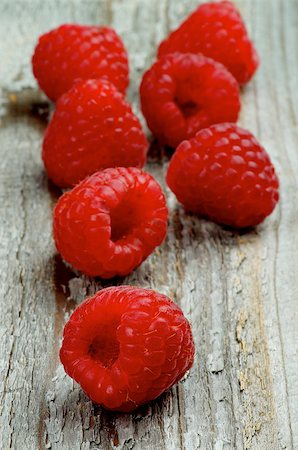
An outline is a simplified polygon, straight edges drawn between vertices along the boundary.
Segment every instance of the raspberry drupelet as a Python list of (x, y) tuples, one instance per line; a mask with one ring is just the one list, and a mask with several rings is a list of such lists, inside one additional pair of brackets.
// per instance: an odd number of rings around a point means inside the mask
[(222, 63), (234, 76), (240, 85), (247, 83), (253, 76), (259, 65), (259, 58), (253, 44), (248, 35), (245, 25), (241, 16), (234, 4), (230, 1), (220, 1), (218, 2), (208, 2), (201, 5), (174, 31), (160, 44), (158, 51), (158, 56), (160, 57), (166, 54), (175, 52), (188, 53), (201, 53)]
[(199, 132), (191, 140), (182, 142), (176, 151), (169, 165), (166, 178), (169, 187), (186, 209), (201, 216), (205, 216), (216, 222), (238, 228), (242, 228), (254, 226), (262, 222), (274, 209), (279, 199), (279, 182), (268, 154), (251, 133), (235, 125), (226, 123), (212, 126)]
[(184, 54), (175, 53), (162, 57), (144, 74), (140, 88), (141, 107), (149, 128), (157, 139), (162, 143), (175, 148), (182, 140), (191, 138), (199, 130), (212, 124), (227, 121), (232, 122), (237, 120), (240, 108), (239, 89), (238, 83), (224, 66), (202, 55)]
[(64, 259), (76, 269), (90, 276), (99, 276), (103, 278), (111, 278), (117, 275), (122, 276), (126, 275), (142, 263), (164, 239), (166, 234), (168, 212), (164, 195), (161, 188), (157, 182), (151, 175), (136, 168), (111, 168), (96, 173), (87, 178), (60, 198), (55, 208), (53, 218), (53, 226), (54, 238), (57, 249)]
[(108, 27), (89, 26), (74, 24), (64, 24), (40, 36), (32, 58), (33, 73), (40, 87), (51, 100), (55, 101), (72, 87), (75, 82), (94, 78), (101, 78), (110, 81), (124, 95), (128, 84), (128, 78), (129, 74), (127, 54), (121, 39), (113, 29)]
[(190, 326), (179, 307), (166, 296), (152, 290), (126, 286), (104, 288), (77, 307), (64, 328), (63, 342), (60, 352), (60, 358), (67, 374), (80, 384), (82, 388), (92, 401), (108, 409), (128, 412), (156, 398), (179, 381), (192, 366), (194, 357), (194, 344)]
[(148, 143), (139, 121), (133, 112), (130, 106), (112, 84), (103, 80), (88, 80), (77, 84), (60, 98), (56, 105), (56, 109), (45, 133), (43, 144), (42, 156), (48, 176), (53, 182), (61, 187), (72, 187), (87, 176), (101, 169), (120, 166), (125, 167), (135, 166), (140, 168), (144, 165), (148, 148)]

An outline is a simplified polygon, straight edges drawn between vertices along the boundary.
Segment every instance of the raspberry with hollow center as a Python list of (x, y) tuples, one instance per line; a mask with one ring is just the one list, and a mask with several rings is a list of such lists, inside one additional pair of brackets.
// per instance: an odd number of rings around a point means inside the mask
[(40, 87), (51, 100), (55, 101), (72, 87), (75, 82), (90, 79), (102, 78), (111, 82), (124, 95), (128, 84), (128, 58), (122, 40), (112, 28), (71, 24), (65, 24), (40, 36), (32, 58), (33, 73), (38, 82)]
[(164, 239), (166, 234), (168, 212), (164, 195), (157, 181), (149, 174), (135, 168), (110, 168), (94, 174), (84, 180), (72, 190), (64, 194), (59, 200), (55, 208), (53, 218), (53, 227), (54, 237), (57, 249), (64, 259), (74, 267), (88, 275), (109, 278), (118, 275), (125, 276), (142, 263)]
[(190, 326), (179, 307), (166, 296), (152, 290), (126, 286), (105, 288), (77, 307), (65, 326), (60, 358), (67, 374), (80, 384), (92, 401), (109, 409), (127, 412), (135, 409), (139, 406), (156, 398), (180, 380), (193, 364), (194, 354), (194, 344)]
[(216, 222), (238, 228), (254, 226), (262, 222), (273, 210), (279, 198), (278, 188), (279, 184), (274, 168), (267, 153), (250, 132), (243, 129), (234, 124), (226, 124), (215, 125), (200, 131), (193, 139), (181, 143), (177, 149), (169, 165), (166, 178), (169, 187), (186, 209), (200, 215), (205, 216)]
[(174, 31), (160, 44), (158, 51), (158, 56), (161, 57), (167, 54), (175, 52), (188, 53), (201, 53), (222, 63), (233, 75), (240, 84), (245, 84), (252, 78), (259, 65), (259, 58), (253, 44), (249, 38), (245, 25), (239, 13), (234, 4), (230, 1), (221, 1), (219, 2), (209, 2), (201, 5)]
[(59, 99), (56, 105), (56, 110), (44, 136), (42, 156), (49, 178), (56, 184), (62, 187), (70, 187), (76, 184), (87, 176), (101, 169), (112, 167), (128, 167), (132, 166), (143, 167), (148, 149), (148, 143), (138, 119), (134, 114), (130, 106), (111, 83), (101, 80), (88, 80), (77, 84)]
[(215, 123), (237, 120), (240, 108), (239, 89), (237, 82), (224, 66), (202, 55), (183, 54), (175, 53), (163, 57), (159, 60), (145, 73), (140, 87), (141, 107), (151, 132), (163, 143), (175, 148), (183, 140), (192, 137), (199, 130)]

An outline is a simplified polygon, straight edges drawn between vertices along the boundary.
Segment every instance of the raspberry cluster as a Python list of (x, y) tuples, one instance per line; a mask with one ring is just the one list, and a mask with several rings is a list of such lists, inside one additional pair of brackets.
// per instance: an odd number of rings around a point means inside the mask
[[(112, 28), (65, 24), (41, 36), (36, 46), (32, 60), (33, 72), (40, 87), (50, 99), (56, 102), (56, 108), (43, 139), (42, 156), (49, 179), (62, 188), (71, 188), (58, 201), (53, 213), (53, 233), (56, 247), (65, 261), (74, 268), (88, 275), (109, 278), (127, 275), (138, 267), (166, 237), (168, 214), (165, 196), (159, 184), (150, 174), (143, 171), (149, 144), (139, 121), (124, 97), (128, 82), (128, 59), (122, 40)], [(224, 0), (202, 4), (174, 31), (159, 46), (157, 60), (144, 74), (140, 87), (141, 109), (151, 132), (160, 143), (175, 149), (166, 174), (167, 185), (188, 211), (236, 229), (258, 225), (272, 212), (279, 198), (279, 182), (267, 152), (251, 133), (236, 125), (240, 109), (240, 86), (251, 80), (260, 62), (241, 16), (231, 1)], [(179, 307), (168, 298), (154, 291), (127, 286), (105, 288), (78, 306), (66, 324), (60, 356), (66, 372), (77, 381), (92, 400), (108, 409), (128, 412), (155, 398), (179, 381), (194, 363), (194, 342), (190, 326)]]

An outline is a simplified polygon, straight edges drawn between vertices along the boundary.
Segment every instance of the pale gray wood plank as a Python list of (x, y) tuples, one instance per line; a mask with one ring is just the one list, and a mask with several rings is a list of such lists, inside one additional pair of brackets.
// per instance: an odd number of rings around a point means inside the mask
[[(272, 395), (274, 400), (281, 446), (287, 448), (297, 448), (297, 377), (293, 366), (297, 368), (297, 345), (298, 339), (295, 322), (298, 316), (297, 299), (297, 261), (291, 256), (297, 247), (297, 238), (293, 231), (297, 217), (297, 174), (294, 168), (297, 167), (297, 123), (292, 112), (292, 104), (297, 102), (297, 66), (290, 62), (296, 52), (292, 45), (297, 39), (298, 4), (294, 1), (288, 2), (273, 2), (271, 6), (271, 14), (267, 14), (269, 2), (261, 2), (259, 14), (253, 11), (252, 20), (254, 24), (253, 31), (256, 37), (263, 34), (258, 44), (262, 59), (262, 66), (254, 84), (255, 107), (247, 105), (246, 111), (255, 123), (256, 133), (270, 152), (277, 166), (281, 181), (281, 201), (276, 216), (275, 226), (270, 228), (263, 238), (264, 246), (262, 257), (264, 262), (262, 272), (262, 287), (264, 318), (266, 328), (271, 378), (273, 384)], [(262, 76), (262, 70), (266, 73)]]
[[(0, 448), (105, 449), (241, 449), (295, 449), (298, 445), (298, 427), (297, 278), (297, 240), (295, 229), (297, 214), (297, 75), (296, 54), (298, 5), (296, 1), (241, 1), (237, 2), (247, 20), (262, 57), (262, 65), (254, 81), (244, 89), (241, 124), (250, 129), (260, 138), (276, 163), (282, 184), (282, 201), (276, 212), (257, 230), (244, 234), (238, 234), (185, 214), (167, 189), (170, 210), (170, 227), (166, 242), (135, 272), (120, 282), (155, 288), (169, 295), (180, 304), (192, 323), (197, 347), (196, 362), (188, 377), (170, 392), (152, 404), (131, 415), (108, 413), (93, 405), (64, 373), (57, 356), (64, 323), (75, 304), (102, 286), (99, 282), (71, 273), (54, 255), (50, 234), (50, 211), (56, 192), (49, 194), (39, 159), (39, 148), (44, 125), (30, 114), (31, 101), (42, 98), (35, 87), (28, 62), (36, 36), (50, 27), (65, 21), (112, 23), (122, 35), (129, 50), (132, 74), (129, 98), (139, 115), (137, 91), (142, 72), (153, 60), (157, 42), (197, 4), (195, 0), (182, 2), (133, 0), (93, 1), (55, 1), (55, 5), (37, 0), (30, 3), (20, 0), (15, 3), (5, 2), (1, 5), (1, 43), (7, 63), (0, 75), (4, 101), (2, 131), (3, 137), (0, 193), (3, 211), (1, 226), (3, 254), (0, 264), (4, 302), (0, 304), (3, 321), (1, 328), (1, 373), (6, 381), (2, 384)], [(146, 167), (165, 187), (164, 177), (168, 158), (156, 151)], [(18, 19), (12, 24), (4, 20), (16, 11)], [(19, 48), (11, 48), (10, 35), (19, 43)], [(9, 96), (19, 107), (6, 106)]]
[[(1, 193), (1, 260), (0, 264), (1, 288), (0, 312), (1, 316), (0, 333), (1, 338), (0, 349), (0, 371), (1, 375), (0, 392), (1, 429), (0, 438), (0, 448), (34, 448), (38, 446), (38, 429), (40, 406), (45, 387), (43, 380), (49, 370), (48, 363), (57, 342), (53, 334), (55, 311), (55, 302), (51, 281), (48, 277), (52, 265), (51, 261), (52, 245), (50, 237), (50, 213), (46, 183), (36, 152), (38, 150), (41, 130), (37, 121), (32, 118), (20, 118), (16, 115), (13, 120), (4, 118), (0, 129), (1, 139), (1, 167), (0, 171)], [(34, 227), (35, 231), (34, 236), (30, 230)]]

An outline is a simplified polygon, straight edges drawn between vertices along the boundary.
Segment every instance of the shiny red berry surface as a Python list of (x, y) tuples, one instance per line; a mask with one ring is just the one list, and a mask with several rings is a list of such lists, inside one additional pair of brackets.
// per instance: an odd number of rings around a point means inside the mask
[(166, 234), (168, 212), (164, 195), (161, 188), (155, 179), (149, 174), (135, 168), (114, 168), (101, 171), (90, 176), (60, 198), (55, 208), (53, 218), (53, 229), (56, 246), (63, 258), (75, 268), (88, 275), (109, 278), (118, 275), (123, 276), (129, 273), (143, 262), (164, 239)]
[(144, 74), (140, 88), (141, 107), (148, 125), (154, 136), (163, 143), (175, 148), (183, 140), (194, 136), (197, 131), (212, 124), (227, 121), (233, 122), (237, 120), (240, 107), (239, 90), (238, 83), (223, 65), (201, 55), (175, 53), (162, 57)]
[(67, 374), (77, 381), (92, 401), (109, 409), (121, 411), (132, 411), (140, 405), (154, 399), (179, 381), (192, 365), (194, 357), (194, 344), (190, 326), (179, 307), (167, 297), (155, 291), (128, 286), (105, 288), (78, 306), (65, 326), (60, 357)]
[(240, 84), (245, 84), (251, 79), (258, 67), (259, 63), (259, 58), (252, 42), (249, 37), (243, 20), (239, 12), (231, 1), (220, 1), (203, 3), (174, 31), (160, 44), (158, 52), (159, 57), (169, 53), (177, 52), (190, 53), (201, 53), (220, 62), (228, 68)]
[(88, 80), (77, 84), (60, 98), (56, 105), (56, 109), (45, 133), (43, 144), (42, 156), (48, 176), (54, 183), (62, 187), (69, 187), (76, 184), (87, 176), (101, 169), (118, 166), (125, 167), (133, 166), (140, 167), (144, 165), (146, 158), (148, 143), (138, 119), (134, 114), (130, 106), (111, 83), (101, 80)]
[(127, 54), (121, 39), (112, 28), (71, 24), (65, 24), (40, 36), (32, 58), (33, 73), (40, 87), (51, 100), (55, 101), (72, 87), (75, 82), (94, 78), (101, 78), (110, 81), (120, 92), (125, 93), (128, 83), (129, 72)]
[(182, 142), (176, 151), (169, 165), (167, 175), (167, 184), (187, 210), (209, 218), (216, 222), (238, 228), (254, 226), (263, 221), (274, 210), (279, 198), (279, 182), (268, 154), (251, 133), (233, 124), (219, 124), (200, 131), (192, 140)]

